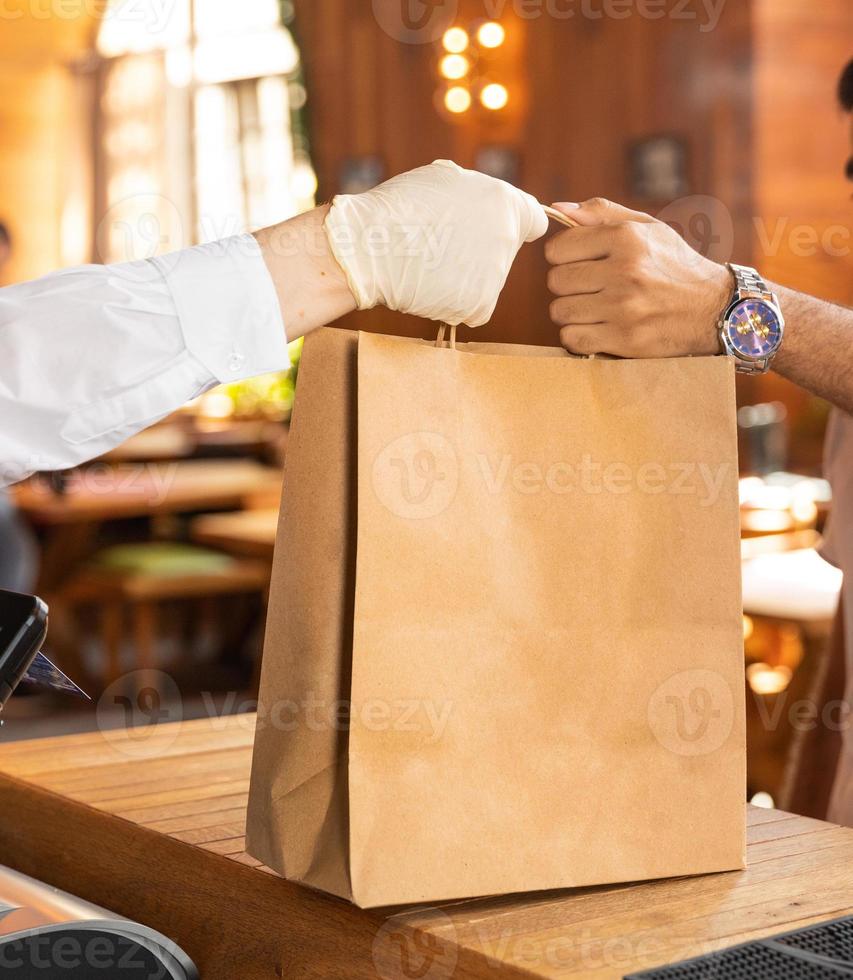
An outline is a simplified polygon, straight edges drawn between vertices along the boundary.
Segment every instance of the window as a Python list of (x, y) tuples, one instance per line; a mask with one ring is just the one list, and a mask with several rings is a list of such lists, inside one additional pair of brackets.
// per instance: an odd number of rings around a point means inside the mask
[(245, 0), (233, 5), (217, 0), (175, 0), (165, 5), (142, 5), (133, 0), (109, 3), (98, 36), (99, 67), (96, 172), (96, 207), (101, 219), (96, 230), (97, 259), (107, 262), (141, 258), (273, 223), (312, 207), (317, 186), (301, 117), (306, 98), (298, 49), (281, 13), (290, 7), (275, 0)]

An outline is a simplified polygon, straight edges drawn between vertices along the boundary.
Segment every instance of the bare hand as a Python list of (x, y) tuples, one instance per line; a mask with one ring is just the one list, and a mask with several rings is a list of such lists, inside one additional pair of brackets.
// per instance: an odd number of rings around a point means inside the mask
[(555, 204), (581, 226), (563, 231), (548, 240), (545, 252), (549, 264), (548, 287), (557, 298), (550, 304), (551, 320), (561, 328), (560, 339), (565, 349), (578, 354), (606, 353), (634, 359), (720, 353), (716, 324), (733, 292), (733, 279), (727, 268), (704, 257), (690, 247), (676, 231), (651, 216), (616, 205), (604, 199), (592, 199), (575, 208), (564, 204)]

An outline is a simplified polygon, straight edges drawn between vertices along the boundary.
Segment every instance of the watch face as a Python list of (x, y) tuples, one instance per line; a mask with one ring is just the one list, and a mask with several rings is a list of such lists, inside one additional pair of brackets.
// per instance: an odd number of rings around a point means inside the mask
[(746, 299), (738, 303), (730, 313), (725, 328), (729, 341), (734, 349), (740, 354), (751, 359), (761, 359), (775, 352), (781, 342), (782, 332), (782, 325), (778, 314), (772, 306), (760, 300), (754, 299)]

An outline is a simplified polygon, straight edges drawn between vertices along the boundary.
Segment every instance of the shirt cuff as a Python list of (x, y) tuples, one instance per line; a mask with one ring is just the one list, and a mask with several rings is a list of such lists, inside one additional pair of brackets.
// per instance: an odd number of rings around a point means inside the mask
[(252, 235), (244, 234), (150, 259), (166, 280), (173, 297), (187, 348), (220, 383), (289, 369), (290, 363), (285, 329), (275, 288), (263, 258), (260, 246)]

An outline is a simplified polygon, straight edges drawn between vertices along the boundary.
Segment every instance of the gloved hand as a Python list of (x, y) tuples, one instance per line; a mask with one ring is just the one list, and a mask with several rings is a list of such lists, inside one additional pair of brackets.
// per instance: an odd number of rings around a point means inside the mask
[(438, 161), (395, 177), (364, 194), (335, 196), (325, 226), (332, 252), (342, 268), (359, 309), (368, 309), (381, 304), (391, 309), (455, 325), (463, 322), (474, 328), (489, 321), (520, 245), (540, 238), (547, 231), (548, 219), (536, 199), (503, 181), (461, 168), (451, 161)]

